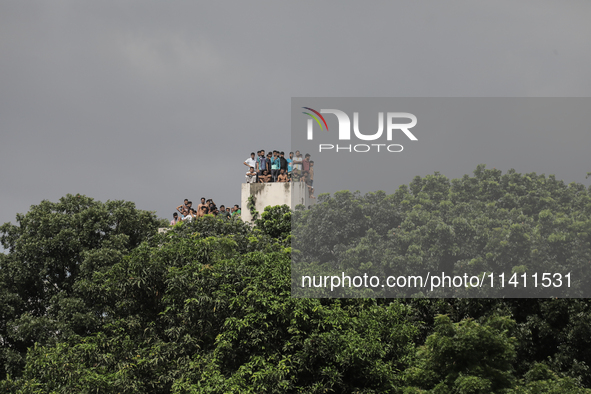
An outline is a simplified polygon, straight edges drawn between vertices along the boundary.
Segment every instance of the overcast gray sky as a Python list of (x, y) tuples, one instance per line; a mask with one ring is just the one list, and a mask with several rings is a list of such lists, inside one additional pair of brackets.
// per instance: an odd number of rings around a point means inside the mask
[(68, 193), (81, 193), (102, 201), (120, 199), (135, 201), (141, 209), (156, 210), (159, 216), (168, 218), (183, 198), (213, 197), (218, 205), (239, 203), (244, 161), (251, 151), (290, 148), (290, 97), (329, 96), (379, 97), (587, 97), (591, 95), (591, 47), (591, 2), (587, 1), (405, 1), (268, 1), (214, 2), (192, 1), (0, 1), (0, 223), (14, 220), (16, 214), (45, 199), (55, 201)]

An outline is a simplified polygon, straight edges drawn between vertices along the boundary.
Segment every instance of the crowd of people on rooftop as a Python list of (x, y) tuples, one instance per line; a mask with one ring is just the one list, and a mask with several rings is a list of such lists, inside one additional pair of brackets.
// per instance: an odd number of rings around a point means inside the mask
[[(270, 151), (265, 156), (265, 150), (261, 150), (256, 153), (252, 152), (249, 158), (245, 160), (243, 164), (248, 167), (245, 178), (247, 183), (304, 182), (307, 186), (310, 199), (314, 197), (314, 161), (310, 161), (311, 155), (307, 153), (303, 155), (297, 150), (289, 153), (288, 159), (284, 153), (276, 150)], [(171, 226), (186, 220), (189, 221), (210, 214), (228, 219), (241, 215), (241, 209), (237, 203), (232, 208), (222, 205), (218, 208), (212, 199), (202, 198), (196, 209), (192, 206), (192, 201), (185, 199), (183, 203), (177, 207), (173, 215), (173, 219), (170, 223)]]
[(298, 149), (294, 152), (289, 152), (289, 156), (287, 159), (284, 152), (275, 150), (268, 152), (265, 156), (265, 150), (260, 150), (256, 154), (252, 151), (250, 157), (245, 160), (243, 164), (248, 167), (245, 177), (247, 183), (291, 182), (303, 182), (307, 185), (310, 198), (315, 198), (313, 194), (314, 190), (313, 184), (314, 180), (314, 161), (310, 161), (311, 155), (307, 153), (303, 156)]
[(173, 219), (170, 223), (171, 226), (176, 224), (184, 220), (188, 221), (205, 216), (205, 215), (210, 214), (227, 219), (235, 217), (239, 217), (241, 213), (241, 209), (237, 203), (232, 208), (222, 205), (218, 208), (212, 199), (207, 199), (202, 196), (201, 201), (197, 206), (197, 210), (193, 208), (192, 201), (185, 199), (183, 203), (176, 208), (177, 212), (173, 212)]

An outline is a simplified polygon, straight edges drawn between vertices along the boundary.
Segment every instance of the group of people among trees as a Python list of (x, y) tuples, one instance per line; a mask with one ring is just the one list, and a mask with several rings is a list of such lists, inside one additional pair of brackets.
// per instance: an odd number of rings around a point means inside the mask
[(246, 159), (243, 164), (249, 168), (245, 175), (247, 183), (291, 182), (303, 182), (307, 185), (310, 198), (315, 198), (313, 195), (314, 190), (313, 186), (314, 178), (314, 161), (310, 161), (311, 155), (307, 152), (303, 157), (300, 151), (290, 152), (287, 159), (284, 152), (275, 150), (268, 152), (265, 156), (265, 150), (261, 150), (256, 153), (252, 152), (249, 158)]
[(212, 199), (207, 199), (203, 197), (195, 210), (192, 206), (192, 201), (185, 199), (183, 203), (176, 208), (177, 212), (173, 212), (173, 219), (170, 223), (171, 226), (176, 224), (184, 220), (189, 220), (202, 217), (208, 214), (212, 214), (215, 216), (220, 216), (227, 219), (236, 216), (240, 216), (241, 210), (238, 204), (235, 204), (232, 208), (222, 205), (218, 208)]

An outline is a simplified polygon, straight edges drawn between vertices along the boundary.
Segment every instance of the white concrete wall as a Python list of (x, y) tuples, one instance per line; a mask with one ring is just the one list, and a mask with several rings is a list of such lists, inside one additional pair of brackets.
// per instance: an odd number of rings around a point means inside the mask
[(241, 193), (241, 216), (244, 221), (252, 222), (252, 217), (247, 206), (249, 197), (254, 195), (255, 201), (255, 208), (261, 215), (266, 206), (287, 205), (293, 210), (296, 205), (302, 204), (307, 207), (315, 203), (316, 200), (308, 198), (308, 188), (304, 182), (289, 182), (285, 183), (243, 183)]

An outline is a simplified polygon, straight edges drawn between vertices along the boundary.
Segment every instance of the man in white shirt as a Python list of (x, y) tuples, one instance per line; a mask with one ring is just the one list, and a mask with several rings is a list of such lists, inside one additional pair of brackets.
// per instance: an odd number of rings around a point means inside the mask
[(303, 158), (299, 150), (296, 150), (294, 160), (293, 158), (293, 163), (292, 165), (293, 169), (298, 169), (300, 172), (302, 169)]
[(196, 211), (190, 207), (188, 215), (185, 216), (182, 220), (190, 222), (196, 217)]
[(246, 183), (256, 183), (257, 178), (257, 174), (253, 166), (251, 166), (249, 172), (246, 173)]
[(249, 168), (251, 167), (256, 168), (256, 163), (255, 154), (253, 151), (251, 154), (251, 157), (247, 158), (243, 164)]

